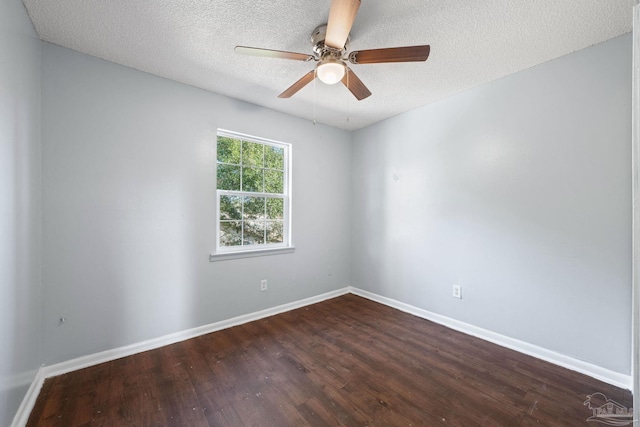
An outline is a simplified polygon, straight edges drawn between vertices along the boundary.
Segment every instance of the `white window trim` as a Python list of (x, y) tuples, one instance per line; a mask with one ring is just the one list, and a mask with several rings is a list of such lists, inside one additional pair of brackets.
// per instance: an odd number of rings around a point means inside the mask
[(291, 221), (292, 201), (291, 193), (292, 183), (291, 175), (292, 153), (292, 148), (291, 144), (236, 132), (222, 129), (218, 129), (216, 137), (216, 171), (218, 166), (217, 159), (217, 137), (221, 136), (275, 146), (284, 148), (284, 172), (285, 178), (283, 194), (257, 193), (266, 197), (279, 197), (283, 199), (285, 205), (283, 223), (284, 243), (225, 247), (219, 245), (220, 241), (220, 196), (225, 194), (246, 195), (255, 195), (256, 193), (238, 191), (218, 190), (216, 185), (215, 199), (216, 203), (215, 251), (209, 255), (211, 262), (224, 260), (291, 253), (295, 252), (295, 247), (292, 243)]

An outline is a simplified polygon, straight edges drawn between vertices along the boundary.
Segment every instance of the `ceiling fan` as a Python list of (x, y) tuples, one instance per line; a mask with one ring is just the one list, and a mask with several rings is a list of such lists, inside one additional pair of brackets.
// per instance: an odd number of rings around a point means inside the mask
[(317, 77), (323, 82), (327, 84), (343, 83), (358, 100), (364, 99), (371, 95), (370, 91), (347, 65), (346, 60), (352, 64), (362, 64), (427, 61), (430, 51), (430, 45), (410, 46), (354, 51), (346, 55), (350, 32), (362, 0), (332, 0), (327, 24), (318, 26), (313, 32), (311, 38), (314, 54), (306, 54), (243, 46), (235, 46), (235, 52), (241, 54), (303, 61), (307, 62), (312, 61), (317, 62), (315, 68), (309, 72), (279, 95), (280, 98), (289, 98)]

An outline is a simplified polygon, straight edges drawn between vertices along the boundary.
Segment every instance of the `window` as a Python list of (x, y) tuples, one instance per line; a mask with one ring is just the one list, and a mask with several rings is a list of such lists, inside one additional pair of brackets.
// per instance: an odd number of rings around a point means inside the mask
[(217, 201), (216, 254), (263, 251), (273, 249), (290, 248), (290, 198), (289, 194), (291, 149), (289, 145), (227, 131), (219, 130), (217, 138), (217, 180), (216, 195)]

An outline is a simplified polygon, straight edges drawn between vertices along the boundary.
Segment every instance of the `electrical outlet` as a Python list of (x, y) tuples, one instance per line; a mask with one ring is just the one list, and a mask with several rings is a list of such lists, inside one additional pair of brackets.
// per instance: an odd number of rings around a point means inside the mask
[(260, 290), (262, 291), (266, 291), (268, 288), (267, 283), (267, 279), (262, 279), (260, 282)]
[(453, 285), (453, 297), (460, 299), (462, 299), (462, 287), (459, 285)]

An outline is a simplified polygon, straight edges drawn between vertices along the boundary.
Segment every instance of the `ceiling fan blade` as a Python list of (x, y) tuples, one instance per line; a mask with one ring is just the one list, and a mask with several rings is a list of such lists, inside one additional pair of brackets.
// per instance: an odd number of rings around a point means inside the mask
[(347, 72), (343, 78), (342, 82), (351, 92), (358, 100), (362, 100), (370, 96), (371, 92), (349, 67), (345, 67), (347, 68)]
[(355, 51), (349, 54), (349, 61), (354, 64), (390, 63), (391, 62), (411, 62), (426, 61), (430, 52), (430, 45), (421, 45), (419, 46), (410, 46), (391, 48), (374, 49), (370, 50)]
[(246, 55), (285, 59), (304, 61), (310, 61), (314, 59), (312, 55), (290, 52), (275, 50), (242, 46), (236, 46), (234, 50), (236, 54), (237, 53)]
[(315, 69), (309, 72), (283, 92), (277, 97), (282, 98), (288, 98), (292, 96), (309, 83), (315, 79)]
[(343, 49), (352, 27), (362, 0), (332, 0), (329, 15), (324, 45), (337, 49)]

